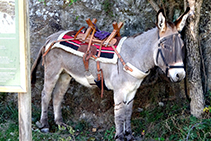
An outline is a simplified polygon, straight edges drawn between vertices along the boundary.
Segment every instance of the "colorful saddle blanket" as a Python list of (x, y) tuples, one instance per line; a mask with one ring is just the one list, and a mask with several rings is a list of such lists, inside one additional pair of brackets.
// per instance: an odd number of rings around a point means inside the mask
[[(66, 51), (82, 57), (83, 57), (84, 53), (76, 50), (82, 45), (88, 45), (88, 43), (84, 43), (77, 40), (71, 40), (69, 41), (58, 42), (53, 45), (51, 49), (56, 48), (60, 48)], [(103, 47), (102, 46), (101, 53), (100, 57), (95, 60), (98, 61), (106, 63), (111, 63), (116, 64), (117, 62), (118, 57), (112, 48), (113, 47)], [(74, 37), (74, 35), (70, 35), (70, 33), (73, 31), (66, 31), (60, 35), (57, 40), (64, 39), (73, 39)], [(122, 37), (124, 38), (121, 38), (118, 44), (118, 45), (115, 46), (116, 50), (120, 53), (121, 48), (122, 44), (126, 38), (127, 37)], [(100, 45), (96, 44), (94, 44), (92, 45), (97, 47), (97, 51), (96, 56), (97, 56), (99, 49)], [(51, 43), (50, 43), (46, 46), (45, 51), (49, 48), (49, 47)], [(90, 57), (93, 59), (95, 58)]]

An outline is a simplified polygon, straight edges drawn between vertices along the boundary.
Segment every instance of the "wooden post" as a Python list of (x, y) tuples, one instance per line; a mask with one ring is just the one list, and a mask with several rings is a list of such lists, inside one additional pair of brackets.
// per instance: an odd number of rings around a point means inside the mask
[[(31, 122), (31, 92), (29, 91), (26, 93), (18, 93), (18, 104), (19, 120), (19, 141), (31, 141), (32, 139)], [(28, 82), (30, 82), (29, 80)]]
[(19, 30), (23, 32), (20, 34), (21, 42), (21, 47), (24, 48), (25, 60), (25, 65), (26, 77), (25, 75), (26, 83), (26, 92), (19, 92), (18, 95), (18, 103), (19, 121), (19, 140), (22, 141), (30, 141), (32, 140), (31, 121), (31, 94), (30, 67), (30, 55), (29, 30), (29, 26), (28, 7), (28, 1), (26, 0), (20, 0), (19, 3), (19, 19), (23, 21), (24, 27), (23, 25), (19, 26)]

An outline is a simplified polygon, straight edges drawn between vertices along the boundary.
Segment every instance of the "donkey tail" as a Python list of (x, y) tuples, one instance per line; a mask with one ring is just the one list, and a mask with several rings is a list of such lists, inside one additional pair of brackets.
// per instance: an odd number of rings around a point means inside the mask
[(31, 71), (31, 82), (32, 86), (34, 86), (36, 82), (36, 72), (39, 64), (42, 58), (42, 55), (45, 49), (45, 45), (40, 48), (42, 49), (40, 49), (36, 59), (32, 66)]
[(35, 61), (33, 65), (32, 64), (31, 73), (31, 80), (32, 88), (36, 82), (36, 73), (38, 65), (40, 62), (45, 51), (45, 46), (46, 48), (47, 44), (51, 43), (57, 40), (60, 34), (64, 32), (63, 30), (62, 30), (58, 32), (53, 34), (48, 37), (47, 38), (45, 43), (41, 48), (39, 51), (39, 52)]

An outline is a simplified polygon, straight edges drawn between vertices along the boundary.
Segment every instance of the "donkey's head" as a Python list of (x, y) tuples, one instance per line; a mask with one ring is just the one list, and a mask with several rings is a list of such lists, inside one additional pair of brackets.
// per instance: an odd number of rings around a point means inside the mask
[(184, 45), (179, 33), (183, 28), (185, 24), (187, 18), (189, 14), (190, 8), (188, 7), (184, 14), (177, 19), (174, 23), (168, 22), (166, 20), (163, 9), (159, 10), (158, 14), (157, 15), (157, 26), (159, 30), (158, 31), (158, 50), (156, 56), (156, 65), (160, 67), (165, 74), (172, 80), (170, 81), (176, 82), (180, 81), (185, 77), (185, 73), (183, 61), (183, 54), (182, 49)]

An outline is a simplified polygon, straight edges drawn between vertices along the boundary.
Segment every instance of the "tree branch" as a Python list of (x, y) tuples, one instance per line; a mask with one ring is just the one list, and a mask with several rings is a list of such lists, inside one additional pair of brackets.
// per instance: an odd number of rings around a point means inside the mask
[(156, 12), (158, 12), (160, 8), (153, 0), (148, 0), (148, 1), (152, 6)]

